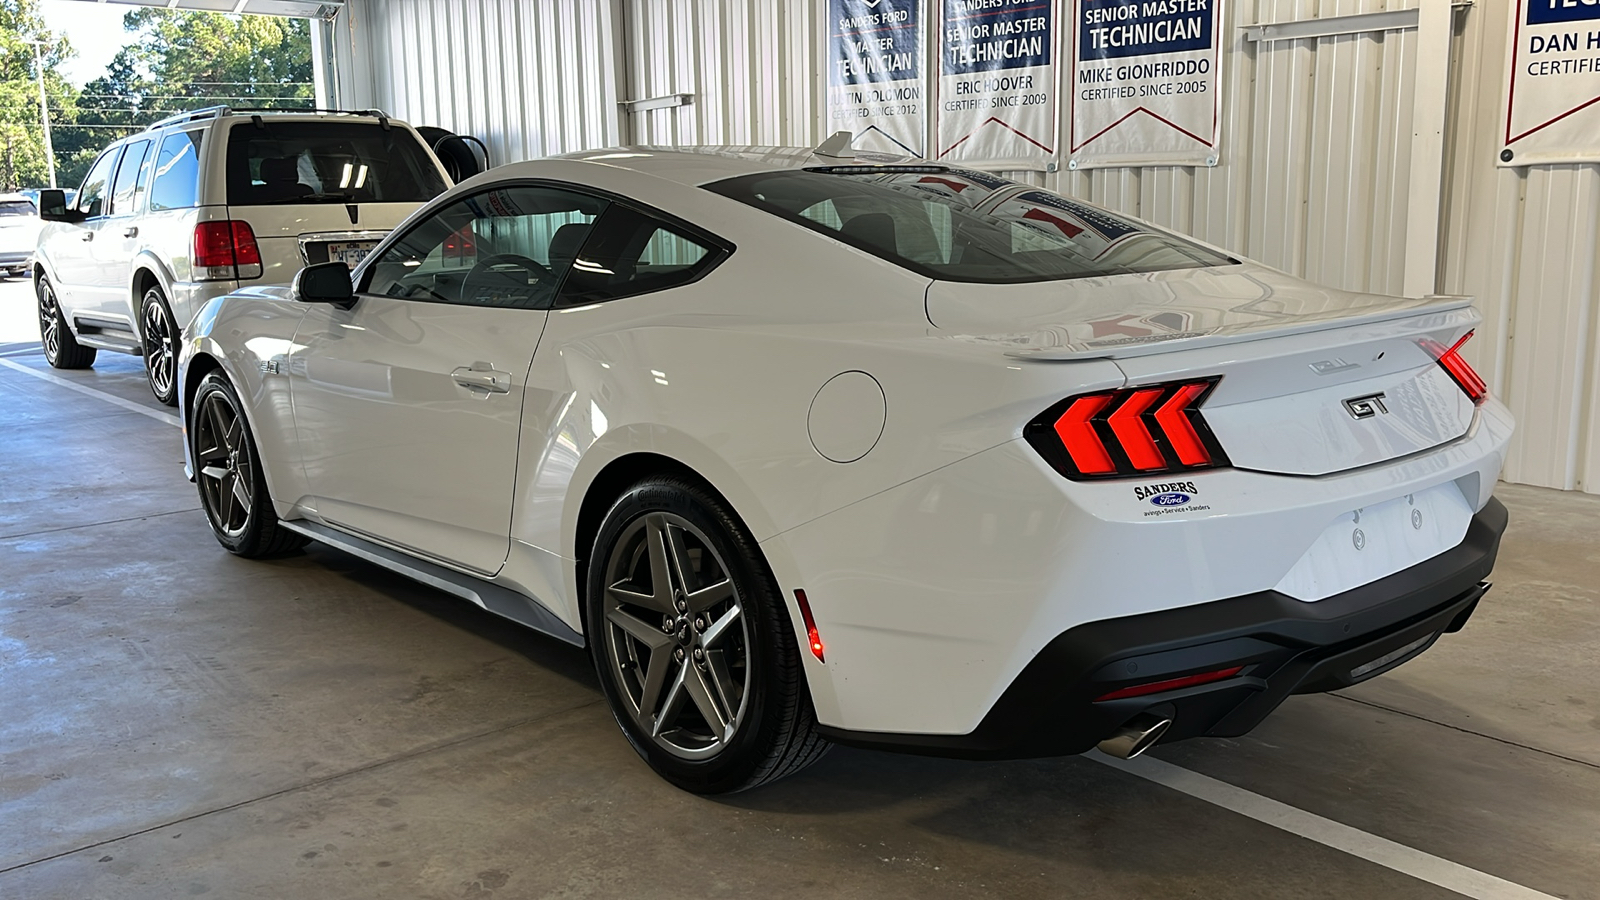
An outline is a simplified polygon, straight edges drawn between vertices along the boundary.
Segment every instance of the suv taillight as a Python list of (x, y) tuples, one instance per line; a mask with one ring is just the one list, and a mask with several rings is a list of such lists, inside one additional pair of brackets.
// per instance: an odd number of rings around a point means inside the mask
[(196, 280), (242, 279), (259, 278), (262, 274), (262, 260), (256, 239), (249, 224), (241, 220), (228, 220), (198, 223), (194, 231), (192, 263)]
[(1226, 455), (1205, 422), (1198, 408), (1221, 378), (1211, 378), (1142, 386), (1074, 396), (1052, 406), (1025, 426), (1024, 437), (1058, 472), (1074, 480), (1151, 475), (1229, 465)]
[(1476, 330), (1470, 330), (1448, 349), (1441, 344), (1430, 339), (1422, 339), (1421, 345), (1438, 363), (1463, 391), (1475, 405), (1481, 404), (1488, 394), (1487, 386), (1484, 381), (1458, 352), (1463, 345), (1474, 336)]

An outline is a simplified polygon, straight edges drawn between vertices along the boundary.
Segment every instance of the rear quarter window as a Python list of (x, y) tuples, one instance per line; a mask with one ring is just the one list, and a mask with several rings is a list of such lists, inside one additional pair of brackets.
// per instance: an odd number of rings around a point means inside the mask
[(239, 122), (229, 129), (227, 156), (227, 202), (231, 205), (264, 205), (308, 203), (426, 202), (444, 191), (447, 186), (427, 151), (410, 131), (397, 125), (386, 128), (375, 122), (341, 121), (276, 121), (264, 118), (257, 122)]
[(162, 142), (155, 166), (154, 181), (150, 190), (149, 207), (151, 211), (193, 207), (198, 205), (199, 154), (203, 140), (203, 130), (169, 133)]

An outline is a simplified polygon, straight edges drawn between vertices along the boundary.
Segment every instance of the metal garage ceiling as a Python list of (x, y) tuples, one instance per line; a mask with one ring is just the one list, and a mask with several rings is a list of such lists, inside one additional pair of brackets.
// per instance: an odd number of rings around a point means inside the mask
[(344, 5), (344, 0), (77, 0), (77, 2), (89, 2), (110, 5), (153, 7), (187, 10), (197, 10), (238, 14), (268, 15), (275, 16), (332, 19)]

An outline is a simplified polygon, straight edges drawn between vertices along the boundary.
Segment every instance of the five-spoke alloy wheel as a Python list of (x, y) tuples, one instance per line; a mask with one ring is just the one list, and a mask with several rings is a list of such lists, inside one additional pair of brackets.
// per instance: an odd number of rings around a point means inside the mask
[(607, 564), (605, 596), (605, 659), (622, 690), (628, 713), (658, 747), (685, 759), (709, 758), (725, 748), (738, 729), (750, 695), (749, 634), (737, 589), (707, 537), (686, 518), (665, 512), (651, 512), (633, 520), (618, 538)]
[(796, 772), (818, 759), (829, 746), (818, 734), (788, 609), (753, 539), (717, 493), (687, 477), (660, 476), (639, 482), (616, 501), (600, 525), (588, 566), (586, 609), (591, 651), (613, 714), (637, 751), (659, 774), (680, 787), (702, 794), (743, 790)]
[(278, 555), (303, 546), (307, 539), (280, 526), (269, 497), (250, 428), (235, 390), (221, 372), (212, 372), (202, 379), (190, 408), (189, 433), (198, 489), (214, 535), (223, 546), (242, 557), (256, 558)]

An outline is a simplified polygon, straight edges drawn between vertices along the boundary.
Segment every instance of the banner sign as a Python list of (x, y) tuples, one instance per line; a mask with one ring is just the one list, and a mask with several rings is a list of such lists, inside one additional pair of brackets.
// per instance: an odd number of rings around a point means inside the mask
[(852, 146), (902, 155), (923, 156), (926, 130), (926, 90), (923, 78), (923, 33), (919, 0), (828, 0), (827, 42), (829, 132), (849, 131), (856, 137)]
[(1074, 35), (1069, 105), (1069, 168), (1140, 165), (1216, 165), (1220, 106), (1221, 0), (1070, 0)]
[(936, 109), (937, 159), (1041, 168), (1055, 155), (1057, 143), (1057, 103), (1055, 0), (940, 0), (938, 101)]
[(1511, 5), (1513, 43), (1508, 72), (1503, 141), (1498, 163), (1503, 166), (1600, 161), (1600, 4), (1593, 0), (1515, 0)]

